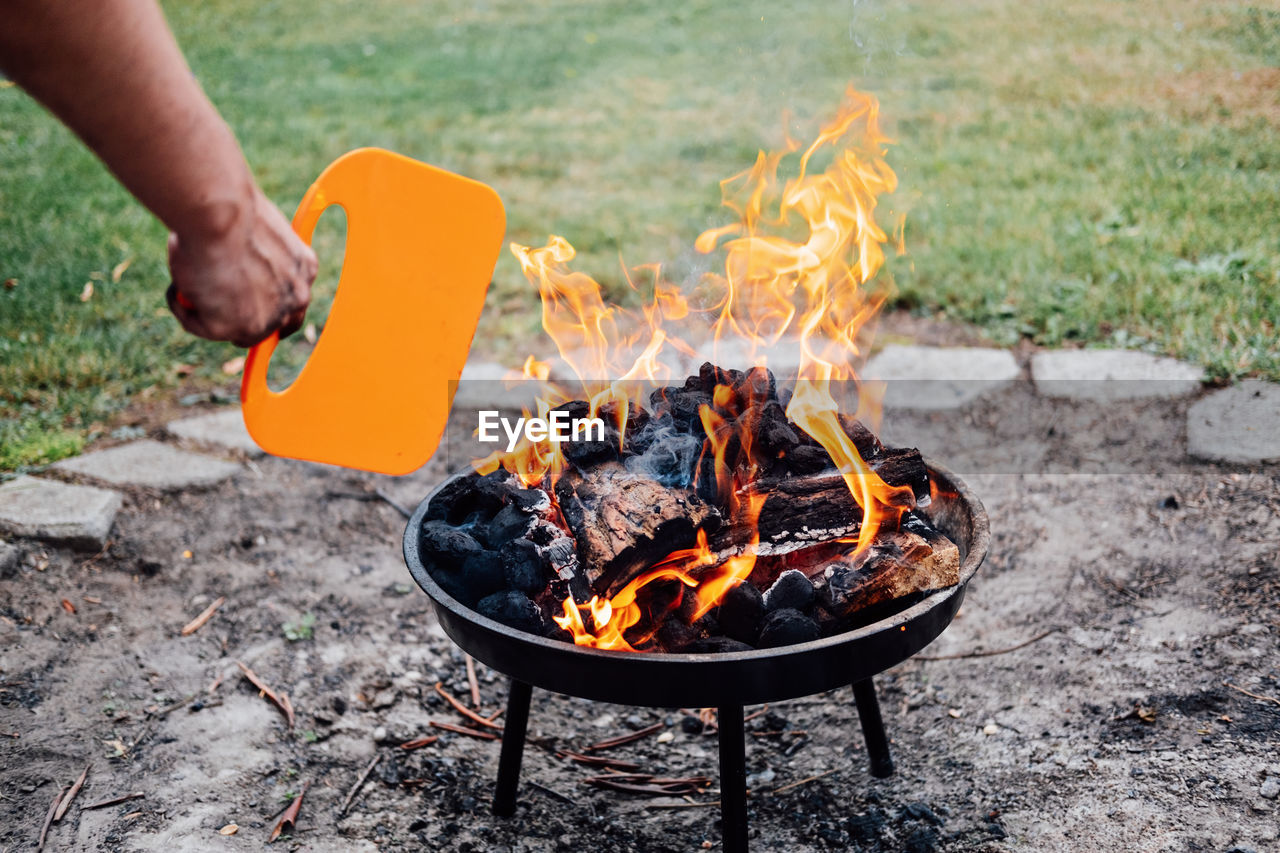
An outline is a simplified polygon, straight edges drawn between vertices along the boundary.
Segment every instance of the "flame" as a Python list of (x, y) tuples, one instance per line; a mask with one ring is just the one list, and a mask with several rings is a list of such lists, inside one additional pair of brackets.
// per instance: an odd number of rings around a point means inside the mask
[[(871, 286), (890, 238), (874, 219), (879, 195), (895, 190), (897, 177), (884, 159), (889, 140), (880, 129), (878, 100), (849, 88), (843, 105), (805, 150), (789, 137), (780, 151), (759, 154), (751, 168), (721, 183), (723, 204), (737, 221), (702, 232), (693, 245), (700, 253), (724, 252), (722, 271), (706, 275), (694, 290), (704, 299), (696, 309), (682, 288), (664, 279), (660, 266), (639, 267), (645, 282), (626, 274), (631, 289), (649, 294), (638, 313), (607, 303), (596, 280), (568, 268), (576, 252), (564, 237), (552, 236), (544, 248), (510, 245), (525, 275), (540, 291), (543, 326), (582, 389), (573, 393), (548, 381), (550, 366), (530, 358), (522, 372), (542, 385), (537, 404), (539, 417), (570, 398), (588, 400), (592, 417), (605, 410), (614, 420), (622, 443), (629, 412), (646, 405), (649, 391), (670, 379), (671, 370), (662, 357), (666, 346), (690, 356), (698, 351), (685, 337), (705, 329), (711, 343), (714, 363), (729, 367), (767, 366), (769, 352), (786, 340), (798, 343), (800, 358), (794, 373), (780, 379), (795, 381), (786, 416), (828, 451), (862, 513), (855, 554), (867, 549), (881, 524), (894, 523), (914, 501), (910, 487), (890, 487), (866, 463), (843, 428), (832, 383), (851, 382), (857, 396), (855, 417), (872, 420), (878, 412), (875, 393), (860, 383), (853, 367), (865, 357), (862, 335), (887, 298), (887, 288)], [(712, 404), (698, 413), (706, 437), (697, 471), (699, 493), (714, 493), (732, 520), (755, 531), (746, 552), (722, 559), (708, 551), (704, 535), (696, 548), (673, 554), (609, 599), (580, 604), (567, 597), (557, 621), (581, 645), (625, 650), (634, 648), (622, 635), (643, 617), (636, 595), (649, 583), (668, 579), (696, 589), (694, 620), (701, 617), (754, 568), (762, 498), (741, 498), (758, 473), (752, 443), (756, 431), (739, 416), (746, 410), (727, 383), (716, 386)], [(567, 464), (554, 442), (523, 443), (510, 453), (494, 453), (475, 464), (482, 473), (504, 466), (528, 485), (552, 486)], [(904, 244), (905, 224), (900, 217), (892, 229), (900, 251)], [(706, 458), (713, 460), (714, 484), (704, 483)], [(793, 176), (782, 180), (779, 169), (794, 162)]]
[[(705, 533), (699, 531), (697, 547), (672, 553), (658, 566), (635, 578), (609, 600), (602, 600), (596, 595), (585, 605), (578, 605), (570, 595), (562, 603), (564, 615), (552, 617), (559, 626), (572, 634), (575, 644), (598, 648), (631, 651), (636, 650), (623, 636), (624, 632), (639, 622), (643, 612), (637, 602), (638, 592), (651, 583), (662, 580), (676, 580), (687, 586), (698, 587), (700, 582), (688, 573), (695, 568), (713, 563), (714, 555), (708, 545)], [(591, 613), (594, 631), (588, 631), (581, 614), (584, 607)]]

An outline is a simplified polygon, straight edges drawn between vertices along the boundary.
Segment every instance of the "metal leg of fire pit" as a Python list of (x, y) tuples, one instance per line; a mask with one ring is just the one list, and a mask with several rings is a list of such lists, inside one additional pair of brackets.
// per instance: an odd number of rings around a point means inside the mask
[(745, 739), (743, 709), (741, 705), (721, 706), (718, 713), (721, 803), (723, 850), (727, 853), (748, 853), (747, 834)]
[(505, 717), (497, 778), (492, 809), (495, 815), (509, 817), (515, 813), (516, 798), (529, 713), (532, 689), (530, 684), (512, 678), (510, 685)]
[(872, 777), (885, 778), (894, 774), (894, 767), (882, 718), (872, 678), (868, 678), (854, 683), (852, 687), (870, 761)]

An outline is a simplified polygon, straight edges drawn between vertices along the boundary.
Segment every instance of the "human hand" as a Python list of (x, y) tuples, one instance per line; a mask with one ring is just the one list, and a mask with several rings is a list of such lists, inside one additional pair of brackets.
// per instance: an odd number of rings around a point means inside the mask
[(171, 311), (188, 332), (210, 340), (229, 341), (239, 347), (250, 347), (278, 330), (283, 338), (301, 327), (309, 302), (310, 290), (319, 266), (314, 252), (294, 232), (282, 213), (254, 186), (252, 201), (229, 217), (230, 223), (212, 233), (183, 235), (171, 233), (169, 240), (169, 262), (172, 281), (166, 296)]

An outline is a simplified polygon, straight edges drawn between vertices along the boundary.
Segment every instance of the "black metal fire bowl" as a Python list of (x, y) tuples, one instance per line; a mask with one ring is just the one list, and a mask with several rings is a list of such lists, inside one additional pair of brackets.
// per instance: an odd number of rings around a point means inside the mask
[(419, 530), (430, 501), (443, 484), (423, 500), (407, 524), (403, 542), (404, 557), (412, 577), (433, 602), (438, 619), (451, 639), (471, 656), (518, 681), (549, 690), (599, 701), (654, 707), (708, 707), (755, 704), (804, 696), (863, 681), (909, 658), (934, 640), (948, 625), (961, 605), (967, 583), (982, 563), (990, 541), (985, 508), (960, 479), (946, 469), (926, 460), (935, 496), (923, 513), (958, 546), (962, 559), (959, 584), (933, 593), (901, 612), (855, 630), (801, 644), (743, 652), (699, 654), (642, 653), (593, 649), (520, 631), (487, 618), (450, 597), (427, 572), (419, 548)]
[(596, 650), (515, 630), (478, 614), (447, 595), (426, 570), (419, 549), (419, 529), (434, 491), (419, 506), (407, 525), (403, 551), (411, 574), (432, 601), (445, 632), (466, 652), (511, 678), (493, 805), (494, 814), (507, 817), (515, 813), (519, 775), (533, 686), (601, 701), (662, 707), (718, 707), (721, 817), (724, 853), (746, 853), (748, 846), (744, 705), (789, 699), (851, 684), (866, 743), (872, 776), (883, 777), (893, 774), (893, 764), (871, 677), (909, 658), (939, 636), (960, 607), (967, 584), (984, 559), (989, 543), (988, 519), (981, 503), (953, 473), (926, 461), (933, 486), (933, 501), (924, 511), (934, 525), (954, 540), (962, 555), (960, 582), (873, 624), (804, 644), (737, 653), (677, 654)]

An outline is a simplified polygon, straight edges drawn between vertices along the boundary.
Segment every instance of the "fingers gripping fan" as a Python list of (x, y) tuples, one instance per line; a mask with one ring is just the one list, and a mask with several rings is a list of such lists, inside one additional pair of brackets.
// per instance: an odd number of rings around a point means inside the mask
[(280, 393), (267, 387), (267, 367), (279, 339), (276, 334), (249, 350), (241, 390), (243, 414), (250, 436), (270, 454), (396, 475), (415, 471), (431, 457), (438, 445), (481, 312), (506, 225), (502, 201), (488, 186), (385, 150), (368, 148), (352, 151), (333, 162), (307, 191), (292, 222), (296, 233), (309, 244), (318, 218), (331, 205), (341, 205), (347, 216), (346, 253), (337, 291), (322, 335), (296, 380)]

